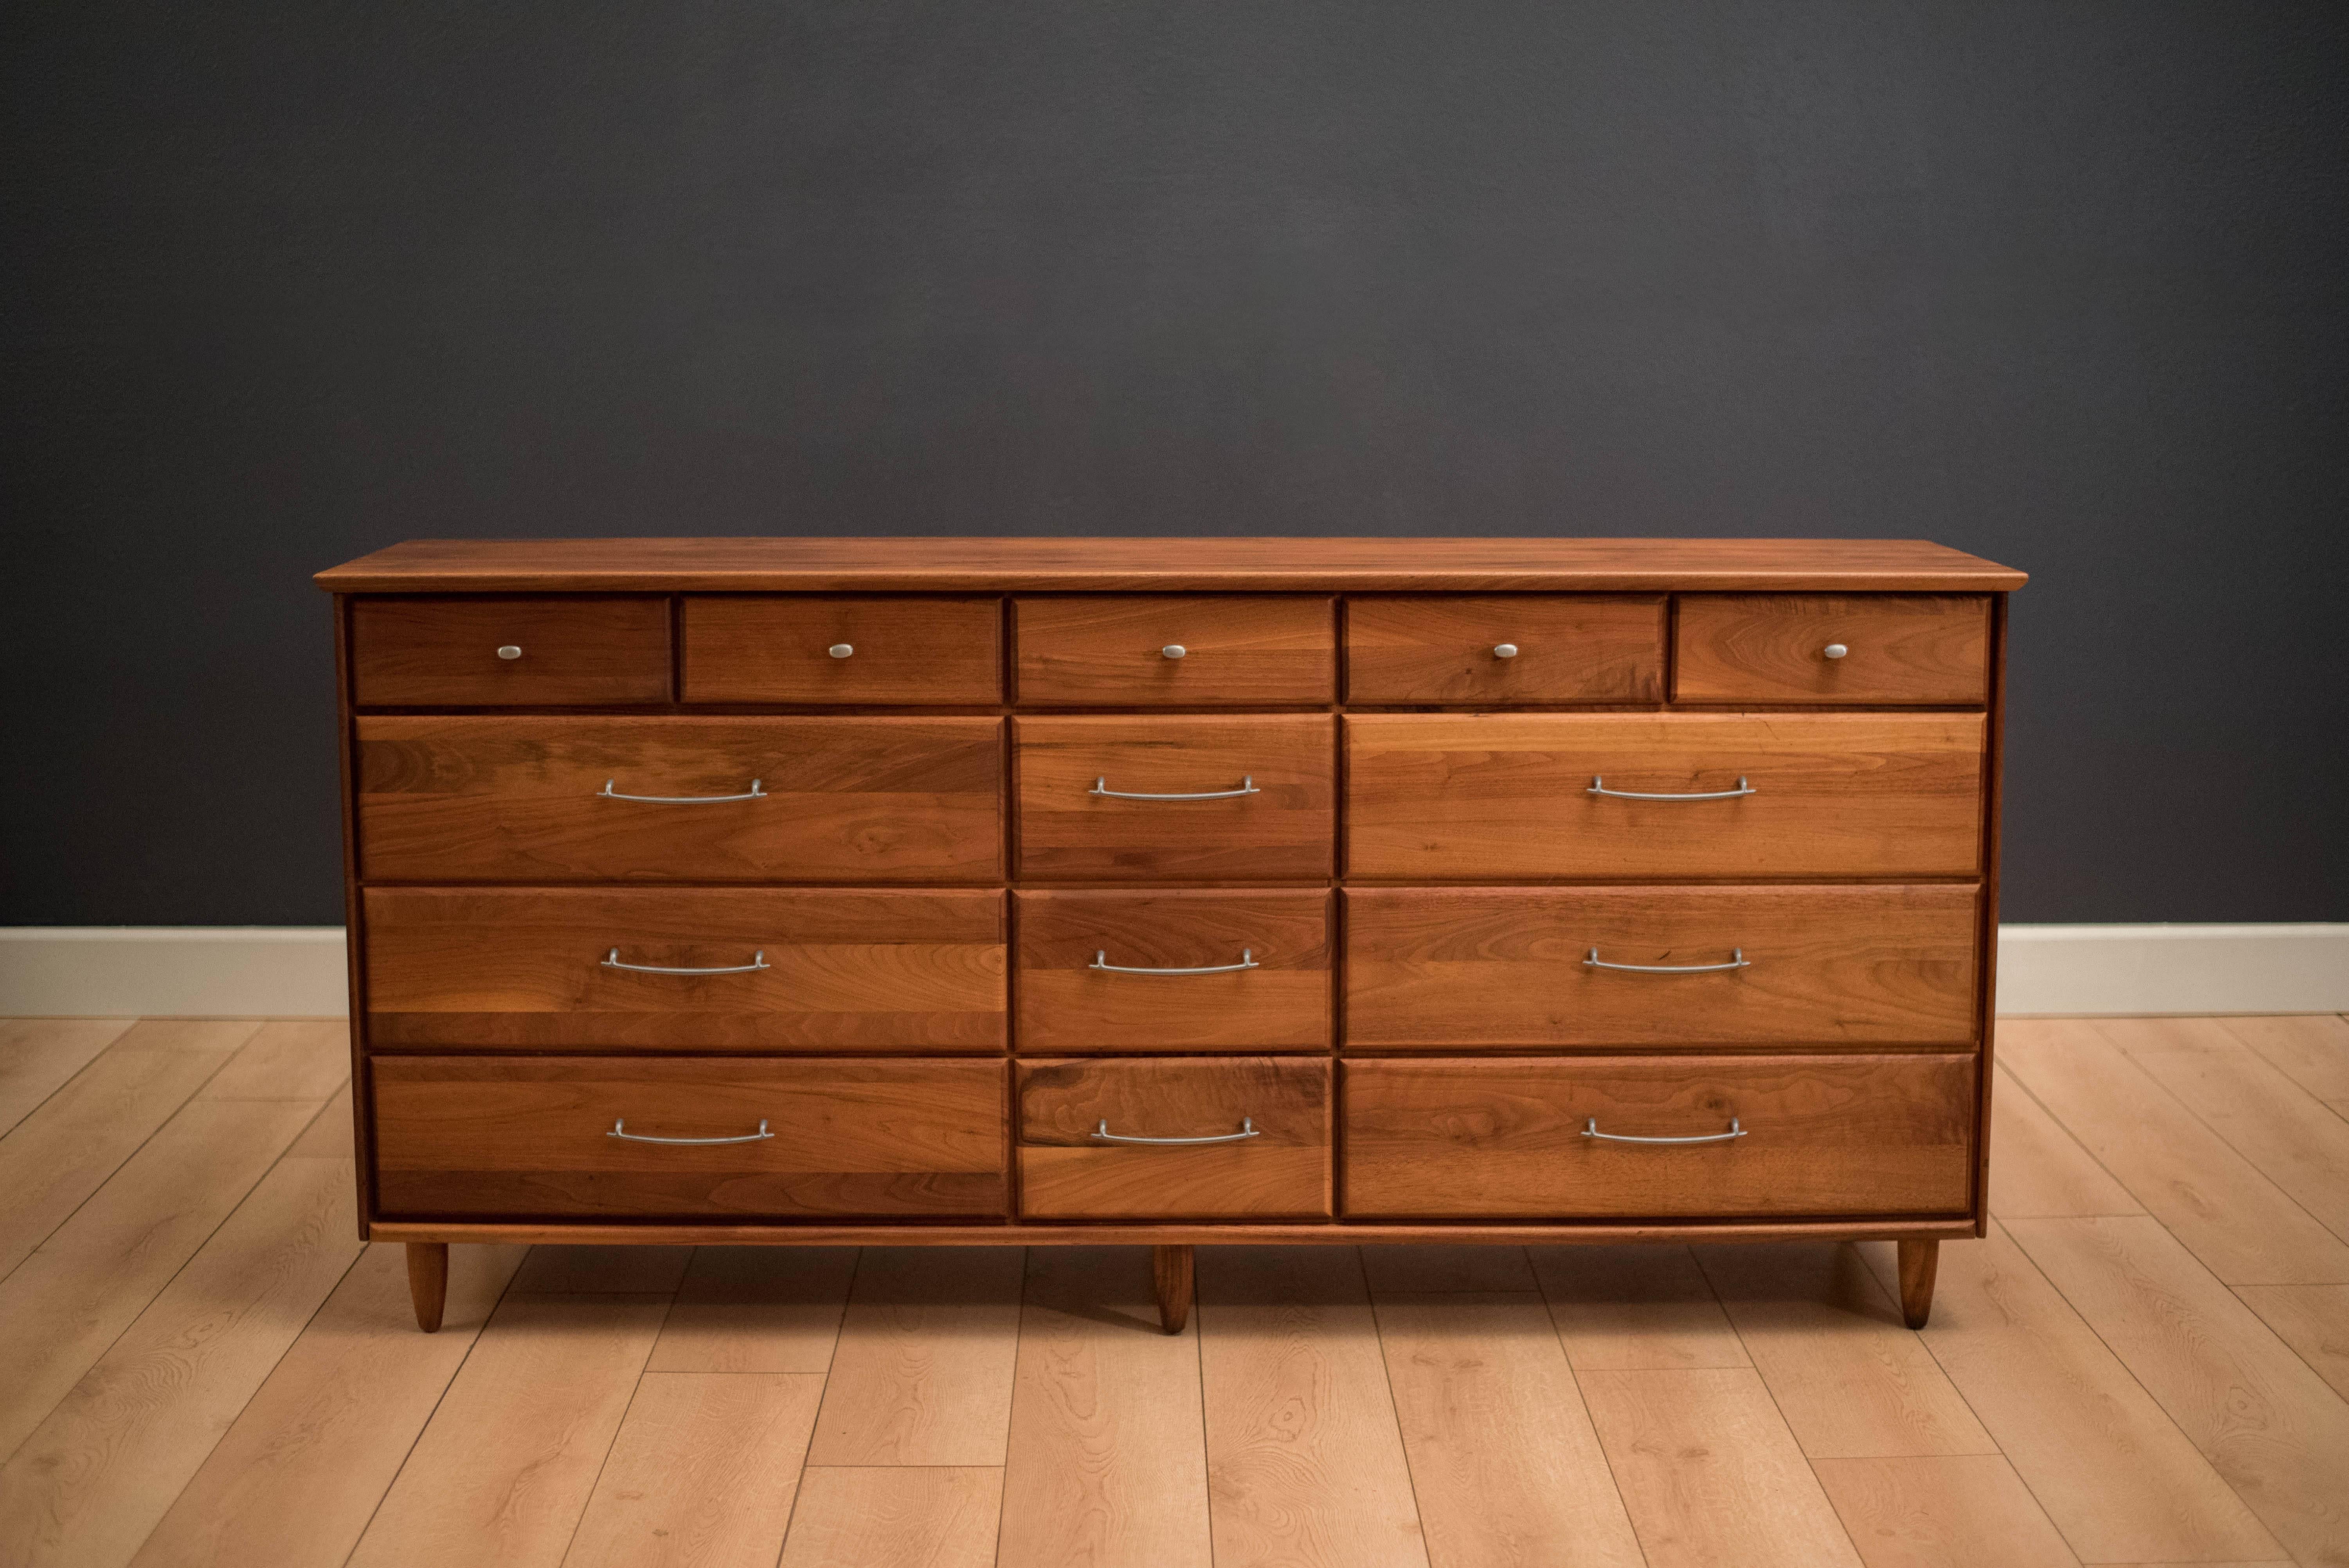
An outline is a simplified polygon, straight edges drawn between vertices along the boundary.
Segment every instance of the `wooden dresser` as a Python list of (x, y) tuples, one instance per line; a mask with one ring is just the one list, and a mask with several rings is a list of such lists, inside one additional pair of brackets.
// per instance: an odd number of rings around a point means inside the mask
[(1985, 1212), (2003, 625), (2017, 571), (1912, 541), (763, 539), (409, 542), (320, 575), (336, 600), (361, 1225), (369, 1239), (407, 1241), (419, 1323), (436, 1328), (451, 1241), (1154, 1243), (1165, 1321), (1181, 1325), (1195, 1242), (1896, 1238), (1908, 1317), (1924, 1321), (1939, 1240), (1982, 1234)]

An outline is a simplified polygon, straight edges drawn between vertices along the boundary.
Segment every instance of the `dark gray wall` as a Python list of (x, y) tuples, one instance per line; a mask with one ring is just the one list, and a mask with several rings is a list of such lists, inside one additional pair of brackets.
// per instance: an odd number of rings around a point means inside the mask
[(1928, 536), (2030, 569), (2014, 609), (2007, 915), (2024, 921), (2349, 918), (2349, 657), (2339, 610), (2349, 528), (2349, 8), (2333, 3), (1826, 0), (1030, 3), (720, 0), (272, 5), (89, 3), (8, 6), (1, 42), (0, 499), (6, 527), (5, 923), (333, 922), (340, 918), (326, 605), (307, 573), (404, 536), (731, 533), (1828, 535)]

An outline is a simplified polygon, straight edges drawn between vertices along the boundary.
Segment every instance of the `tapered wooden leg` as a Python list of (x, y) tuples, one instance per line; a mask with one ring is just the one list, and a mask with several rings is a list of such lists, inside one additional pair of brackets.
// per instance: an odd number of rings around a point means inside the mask
[(407, 1243), (407, 1265), (412, 1302), (419, 1329), (428, 1334), (437, 1332), (442, 1324), (448, 1276), (448, 1245), (444, 1243), (413, 1242)]
[(1898, 1241), (1898, 1265), (1904, 1320), (1910, 1329), (1920, 1329), (1928, 1324), (1936, 1279), (1939, 1242), (1935, 1240), (1904, 1240)]
[(1169, 1334), (1180, 1334), (1187, 1322), (1194, 1295), (1194, 1250), (1190, 1245), (1161, 1245), (1154, 1247), (1154, 1271), (1163, 1330)]

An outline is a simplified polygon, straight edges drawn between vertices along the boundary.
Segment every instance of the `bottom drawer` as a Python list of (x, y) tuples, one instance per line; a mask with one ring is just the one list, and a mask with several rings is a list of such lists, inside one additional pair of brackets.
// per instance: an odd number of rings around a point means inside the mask
[(999, 1062), (530, 1057), (380, 1057), (372, 1063), (378, 1204), (384, 1216), (802, 1218), (1000, 1215), (1005, 1210), (1004, 1075)]
[(1018, 1070), (1021, 1213), (1028, 1217), (1211, 1219), (1328, 1216), (1330, 1212), (1330, 1062), (1324, 1058), (1251, 1058), (1021, 1062)]
[(1354, 1061), (1344, 1071), (1345, 1211), (1350, 1218), (1660, 1219), (1960, 1214), (1971, 1209), (1976, 1108), (1975, 1059), (1970, 1054)]

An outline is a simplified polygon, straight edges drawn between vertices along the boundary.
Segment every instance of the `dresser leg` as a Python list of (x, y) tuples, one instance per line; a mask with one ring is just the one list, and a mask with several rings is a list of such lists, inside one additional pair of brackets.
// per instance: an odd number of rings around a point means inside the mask
[(1181, 1334), (1188, 1319), (1194, 1296), (1194, 1249), (1188, 1245), (1161, 1245), (1154, 1247), (1154, 1272), (1163, 1330), (1169, 1334)]
[(428, 1334), (437, 1332), (442, 1324), (448, 1274), (448, 1245), (444, 1243), (413, 1242), (407, 1243), (407, 1263), (411, 1296), (419, 1328)]
[(1898, 1262), (1903, 1315), (1908, 1327), (1920, 1330), (1929, 1319), (1936, 1279), (1939, 1242), (1935, 1240), (1904, 1240), (1898, 1241)]

